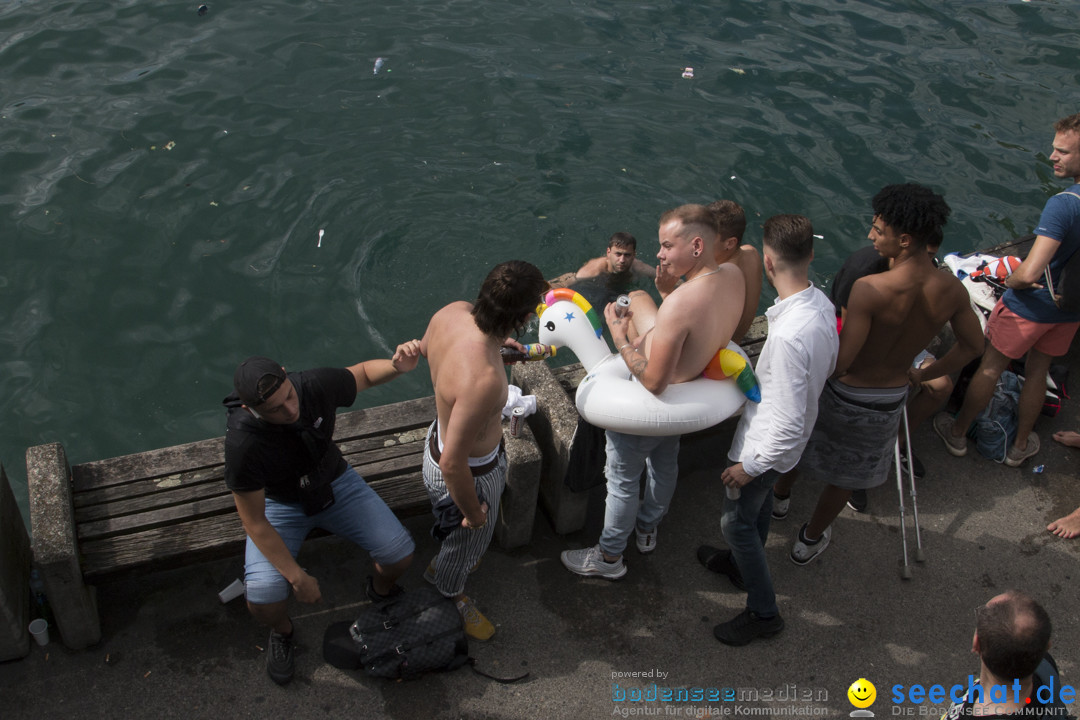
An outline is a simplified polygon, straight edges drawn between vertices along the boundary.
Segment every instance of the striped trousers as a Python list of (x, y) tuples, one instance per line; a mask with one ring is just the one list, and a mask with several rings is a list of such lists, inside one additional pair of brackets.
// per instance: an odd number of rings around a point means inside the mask
[[(481, 492), (489, 506), (486, 525), (478, 530), (459, 528), (444, 539), (435, 560), (436, 586), (440, 593), (451, 598), (463, 593), (466, 580), (470, 571), (480, 560), (490, 544), (493, 537), (498, 516), (501, 495), (505, 487), (507, 470), (507, 460), (504, 452), (500, 452), (496, 469), (474, 479), (476, 489)], [(427, 492), (433, 506), (449, 494), (440, 468), (431, 455), (431, 435), (435, 430), (435, 422), (428, 429), (423, 462), (423, 476)]]

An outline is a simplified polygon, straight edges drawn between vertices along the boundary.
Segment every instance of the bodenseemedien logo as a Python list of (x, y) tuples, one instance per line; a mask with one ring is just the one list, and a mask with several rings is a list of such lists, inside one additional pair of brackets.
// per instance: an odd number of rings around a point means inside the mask
[(859, 718), (874, 717), (874, 713), (868, 709), (874, 702), (876, 698), (876, 687), (868, 680), (864, 678), (858, 678), (848, 689), (847, 695), (850, 702), (857, 709), (849, 713), (850, 717)]

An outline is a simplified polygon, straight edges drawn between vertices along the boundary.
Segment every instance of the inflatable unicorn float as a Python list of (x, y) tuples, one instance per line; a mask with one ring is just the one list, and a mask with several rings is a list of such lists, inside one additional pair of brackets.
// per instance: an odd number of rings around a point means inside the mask
[(734, 342), (720, 350), (710, 363), (703, 376), (688, 382), (672, 384), (656, 396), (634, 379), (620, 356), (612, 352), (602, 336), (603, 328), (597, 313), (583, 296), (567, 287), (548, 291), (538, 309), (540, 343), (569, 348), (581, 362), (587, 373), (577, 389), (575, 406), (585, 420), (601, 428), (637, 435), (654, 436), (678, 435), (703, 429), (716, 424), (738, 412), (746, 400), (760, 402), (760, 388), (745, 354)]

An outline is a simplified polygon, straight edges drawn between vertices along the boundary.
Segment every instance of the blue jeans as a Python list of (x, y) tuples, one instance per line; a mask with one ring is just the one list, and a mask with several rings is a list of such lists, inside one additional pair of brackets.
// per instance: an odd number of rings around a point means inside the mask
[[(666, 437), (639, 436), (620, 433), (608, 430), (606, 434), (606, 463), (607, 493), (605, 523), (599, 542), (601, 549), (610, 556), (620, 556), (625, 549), (630, 535), (635, 528), (644, 531), (653, 531), (666, 513), (675, 489), (677, 479), (680, 436)], [(644, 499), (639, 505), (640, 474), (647, 469), (647, 481)]]
[[(332, 506), (314, 516), (306, 516), (300, 504), (279, 502), (267, 497), (265, 503), (265, 516), (278, 533), (294, 558), (310, 531), (317, 527), (353, 542), (366, 550), (377, 563), (391, 565), (404, 559), (414, 552), (414, 543), (409, 533), (381, 498), (367, 484), (350, 465), (332, 484), (335, 500)], [(286, 600), (291, 589), (288, 582), (248, 537), (246, 549), (245, 566), (246, 599), (253, 604), (268, 604)]]
[(740, 497), (736, 500), (725, 497), (721, 524), (723, 535), (732, 553), (732, 557), (739, 570), (748, 592), (747, 608), (759, 616), (770, 617), (778, 613), (773, 586), (764, 548), (770, 527), (773, 498), (772, 489), (780, 475), (775, 470), (768, 470), (742, 487)]

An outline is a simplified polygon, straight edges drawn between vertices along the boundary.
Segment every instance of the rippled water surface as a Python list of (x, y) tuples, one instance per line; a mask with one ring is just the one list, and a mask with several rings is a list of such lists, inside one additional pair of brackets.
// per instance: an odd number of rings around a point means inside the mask
[[(651, 260), (658, 214), (675, 205), (727, 197), (741, 202), (752, 217), (746, 240), (760, 246), (760, 221), (777, 212), (807, 213), (821, 236), (815, 267), (823, 284), (865, 237), (869, 199), (883, 184), (914, 180), (942, 191), (953, 208), (945, 250), (971, 251), (1029, 231), (1056, 184), (1046, 161), (1054, 120), (1077, 110), (1079, 20), (1070, 2), (921, 2), (739, 2), (534, 0), (528, 3), (405, 0), (214, 3), (199, 17), (196, 3), (22, 1), (0, 5), (0, 210), (4, 228), (0, 254), (0, 458), (25, 507), (25, 447), (60, 440), (75, 463), (220, 435), (222, 400), (237, 361), (250, 353), (269, 354), (290, 367), (345, 364), (388, 353), (394, 344), (422, 333), (431, 312), (452, 299), (471, 298), (492, 263), (518, 256), (554, 276), (599, 253), (612, 231), (629, 230)], [(359, 407), (431, 393), (424, 370), (361, 396)]]

